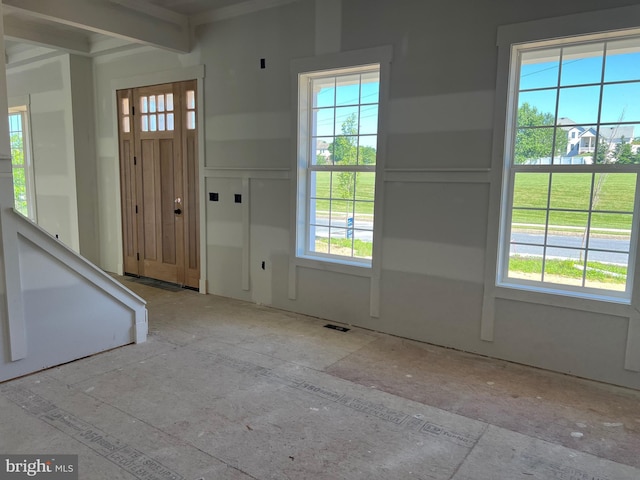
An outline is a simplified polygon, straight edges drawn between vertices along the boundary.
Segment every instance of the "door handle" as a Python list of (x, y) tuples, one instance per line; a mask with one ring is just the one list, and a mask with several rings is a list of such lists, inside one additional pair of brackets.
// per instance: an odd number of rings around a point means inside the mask
[(182, 211), (179, 207), (178, 209), (176, 209), (175, 208), (174, 213), (178, 215), (182, 213)]
[(182, 213), (182, 211), (180, 207), (182, 201), (180, 197), (177, 197), (174, 202), (175, 207), (174, 212), (174, 214), (178, 215)]

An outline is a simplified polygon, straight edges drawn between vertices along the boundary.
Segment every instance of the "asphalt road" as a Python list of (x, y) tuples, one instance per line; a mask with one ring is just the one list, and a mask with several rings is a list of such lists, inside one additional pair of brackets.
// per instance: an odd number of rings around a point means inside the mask
[[(589, 255), (589, 260), (610, 263), (626, 265), (629, 257), (626, 253), (630, 248), (629, 240), (623, 237), (617, 238), (607, 238), (591, 237), (589, 246), (590, 250)], [(571, 250), (583, 247), (583, 239), (582, 235), (549, 235), (547, 241), (547, 253), (548, 257), (580, 259), (580, 250)], [(543, 235), (527, 233), (512, 233), (512, 242), (533, 243), (542, 244), (544, 239)], [(512, 245), (512, 252), (523, 255), (541, 255), (541, 247), (526, 245)], [(613, 250), (613, 252), (607, 252), (591, 251), (591, 249)], [(567, 248), (552, 248), (554, 247), (569, 247)]]
[[(589, 247), (589, 260), (594, 261), (624, 265), (628, 264), (628, 253), (630, 246), (629, 239), (622, 236), (616, 237), (612, 236), (607, 238), (597, 237), (591, 237)], [(547, 243), (547, 256), (551, 258), (567, 258), (579, 260), (581, 253), (579, 249), (583, 247), (583, 235), (549, 235)], [(544, 236), (540, 234), (526, 233), (520, 233), (514, 232), (512, 236), (512, 242), (542, 244), (544, 240)], [(517, 254), (524, 255), (541, 255), (542, 251), (541, 247), (517, 244), (512, 246), (512, 251)], [(317, 218), (319, 225), (315, 227), (315, 236), (327, 238), (330, 232), (328, 219)], [(353, 233), (356, 239), (370, 242), (373, 241), (373, 231), (353, 229)], [(331, 229), (331, 238), (345, 238), (345, 229)], [(358, 226), (373, 229), (373, 222), (359, 222)], [(594, 251), (590, 249), (605, 250), (610, 251)], [(337, 227), (347, 227), (345, 223)]]
[[(355, 238), (363, 241), (372, 242), (373, 240), (373, 222), (367, 222), (359, 221), (356, 227), (371, 229), (367, 230), (352, 229)], [(317, 218), (316, 220), (318, 224), (315, 228), (315, 237), (328, 237), (330, 232), (329, 225), (329, 218)], [(331, 238), (345, 238), (345, 229), (339, 228), (348, 226), (344, 223), (337, 225), (338, 229), (331, 229)]]

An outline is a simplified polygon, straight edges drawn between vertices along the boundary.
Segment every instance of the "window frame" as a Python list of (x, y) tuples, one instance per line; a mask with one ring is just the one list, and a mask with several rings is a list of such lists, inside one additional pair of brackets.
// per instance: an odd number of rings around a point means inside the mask
[[(13, 157), (11, 161), (12, 165), (12, 171), (18, 168), (24, 170), (25, 176), (25, 183), (27, 210), (27, 217), (31, 220), (37, 222), (37, 210), (35, 190), (35, 178), (33, 166), (30, 120), (29, 102), (24, 99), (20, 99), (20, 101), (9, 102), (8, 116), (13, 115), (20, 114), (21, 116), (23, 151), (24, 163), (19, 166), (14, 165)], [(9, 133), (11, 136), (11, 128)]]
[[(615, 41), (632, 37), (639, 38), (638, 34), (630, 35), (625, 32), (618, 32), (602, 38), (602, 35), (573, 37), (552, 41), (532, 42), (511, 45), (507, 112), (504, 145), (504, 174), (502, 190), (500, 235), (498, 245), (498, 253), (496, 285), (501, 287), (521, 288), (564, 295), (573, 295), (630, 302), (637, 253), (640, 186), (640, 165), (619, 165), (611, 164), (571, 165), (552, 164), (546, 165), (519, 165), (514, 162), (514, 153), (518, 114), (520, 60), (523, 53), (535, 51), (610, 41)], [(512, 217), (514, 210), (515, 178), (517, 173), (543, 173), (551, 175), (561, 173), (581, 173), (595, 175), (599, 173), (636, 173), (636, 187), (628, 256), (628, 273), (624, 291), (546, 282), (543, 275), (540, 281), (509, 277), (509, 266), (512, 226)], [(545, 238), (542, 246), (545, 253), (548, 248), (557, 248), (547, 242), (546, 236), (548, 221), (545, 227)], [(598, 119), (594, 125), (599, 132), (601, 124), (608, 124)], [(593, 211), (591, 202), (586, 212), (590, 218)], [(545, 210), (548, 214), (555, 210), (548, 204)], [(602, 88), (606, 83), (602, 78), (597, 84)], [(554, 127), (558, 120), (558, 113), (554, 112)], [(563, 87), (556, 84), (558, 94)], [(585, 251), (587, 255), (592, 250), (587, 247)], [(599, 110), (602, 104), (602, 96), (599, 100)], [(586, 271), (583, 275), (583, 282), (586, 278)]]
[[(299, 202), (304, 202), (304, 208), (299, 207), (301, 218), (304, 228), (297, 232), (297, 253), (299, 257), (366, 267), (371, 267), (372, 259), (353, 257), (354, 247), (352, 242), (351, 250), (352, 256), (347, 256), (311, 250), (310, 245), (312, 241), (314, 227), (319, 226), (311, 223), (312, 213), (313, 186), (313, 180), (314, 172), (336, 173), (343, 172), (356, 174), (361, 173), (373, 173), (375, 179), (377, 160), (375, 165), (356, 164), (352, 165), (319, 165), (313, 161), (314, 150), (313, 143), (315, 138), (318, 142), (319, 136), (309, 131), (313, 121), (313, 109), (312, 104), (313, 94), (310, 90), (313, 80), (330, 79), (336, 79), (342, 76), (355, 75), (362, 75), (368, 73), (380, 73), (380, 64), (372, 64), (355, 67), (327, 70), (299, 74), (300, 106), (299, 129), (298, 141), (300, 142), (298, 167), (300, 175), (304, 177), (304, 184), (299, 186)], [(355, 191), (354, 196), (348, 199), (335, 199), (330, 192), (328, 200), (330, 204), (335, 201), (355, 202)], [(355, 231), (360, 229), (354, 227), (349, 228), (348, 223), (344, 228), (346, 235), (350, 229), (354, 238)], [(376, 103), (367, 104), (357, 103), (358, 110), (364, 105), (374, 105), (379, 109), (379, 94)], [(334, 142), (340, 135), (334, 129), (333, 134)], [(372, 235), (375, 227), (375, 215), (373, 225), (370, 231)], [(378, 129), (376, 124), (376, 155)], [(336, 106), (334, 100), (333, 108), (335, 113)], [(373, 202), (375, 210), (375, 192)], [(360, 138), (360, 133), (353, 136)], [(335, 227), (327, 225), (330, 230)], [(360, 118), (357, 127), (361, 126)]]
[[(294, 96), (295, 122), (294, 129), (295, 147), (294, 162), (295, 180), (292, 191), (293, 222), (291, 232), (292, 265), (331, 271), (366, 277), (375, 277), (379, 275), (379, 252), (381, 248), (382, 202), (383, 178), (386, 137), (386, 127), (389, 70), (393, 49), (389, 46), (319, 56), (293, 60), (291, 66), (292, 84)], [(380, 83), (378, 105), (377, 150), (376, 166), (367, 166), (366, 170), (375, 172), (374, 223), (372, 234), (373, 242), (372, 258), (361, 261), (352, 257), (336, 256), (307, 251), (306, 246), (308, 236), (306, 232), (309, 218), (308, 197), (310, 170), (306, 164), (309, 159), (308, 144), (303, 141), (305, 136), (312, 138), (308, 131), (310, 110), (308, 104), (309, 93), (307, 83), (299, 81), (305, 76), (314, 76), (319, 77), (339, 71), (355, 70), (379, 64)]]
[[(501, 256), (500, 252), (501, 242), (504, 237), (505, 193), (504, 183), (508, 181), (508, 164), (504, 161), (506, 148), (510, 148), (507, 141), (508, 106), (511, 95), (509, 79), (513, 78), (512, 47), (516, 45), (537, 43), (539, 47), (553, 46), (561, 39), (586, 40), (606, 39), (618, 34), (626, 36), (640, 34), (640, 26), (636, 20), (640, 14), (640, 6), (629, 6), (576, 14), (509, 25), (499, 26), (497, 39), (498, 55), (493, 140), (492, 166), (490, 172), (491, 193), (489, 199), (489, 218), (487, 234), (487, 250), (485, 262), (485, 287), (481, 331), (481, 339), (488, 341), (493, 341), (495, 299), (500, 298), (549, 305), (553, 305), (585, 311), (627, 315), (629, 305), (640, 308), (640, 268), (638, 254), (633, 262), (629, 262), (629, 275), (633, 278), (630, 297), (624, 298), (609, 295), (607, 291), (595, 294), (521, 285), (500, 283)], [(637, 205), (633, 228), (637, 228), (639, 214)], [(570, 171), (574, 171), (575, 166), (571, 166)]]

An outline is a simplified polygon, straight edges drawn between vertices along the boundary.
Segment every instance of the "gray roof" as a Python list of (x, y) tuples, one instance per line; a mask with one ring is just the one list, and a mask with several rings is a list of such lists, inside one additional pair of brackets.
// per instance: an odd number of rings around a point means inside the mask
[[(628, 141), (635, 138), (635, 130), (634, 125), (625, 125), (621, 126), (600, 126), (600, 137), (608, 141), (619, 140), (623, 138)], [(567, 117), (562, 117), (558, 119), (557, 125), (561, 126), (562, 130), (569, 131), (574, 128), (578, 130), (580, 138), (581, 137), (588, 133), (594, 136), (596, 135), (596, 127), (586, 127), (577, 125), (574, 121)]]

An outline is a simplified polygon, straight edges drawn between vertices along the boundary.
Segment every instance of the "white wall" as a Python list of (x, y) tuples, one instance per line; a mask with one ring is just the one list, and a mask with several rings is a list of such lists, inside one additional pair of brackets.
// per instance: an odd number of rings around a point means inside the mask
[[(40, 228), (13, 210), (13, 184), (7, 116), (7, 85), (5, 69), (0, 68), (0, 112), (6, 112), (0, 119), (0, 382), (135, 341), (146, 341), (147, 325), (145, 302)], [(50, 205), (40, 205), (41, 221), (50, 226), (66, 226), (67, 241), (72, 244), (75, 200), (75, 179), (73, 147), (70, 155), (65, 154), (65, 148), (73, 142), (74, 131), (70, 124), (71, 86), (69, 56), (49, 62), (39, 63), (14, 74), (10, 81), (13, 96), (31, 96), (35, 156), (41, 160), (38, 165), (43, 191), (39, 194), (44, 201), (53, 202), (52, 191), (60, 196), (67, 189), (66, 201), (57, 205), (61, 211), (49, 210)], [(4, 51), (3, 31), (0, 23), (0, 51)], [(93, 149), (89, 146), (84, 151), (90, 158)], [(77, 250), (78, 227), (75, 227), (75, 246)]]
[(30, 112), (33, 164), (39, 225), (53, 235), (58, 235), (60, 240), (78, 252), (80, 245), (78, 229), (78, 202), (76, 190), (76, 180), (71, 85), (71, 78), (68, 54), (57, 57), (7, 71), (7, 91), (9, 97), (30, 97)]
[(99, 262), (98, 216), (97, 193), (97, 168), (95, 134), (94, 86), (92, 60), (88, 58), (70, 54), (69, 58), (71, 106), (73, 141), (73, 152), (76, 182), (79, 251), (86, 258), (95, 263)]
[(10, 322), (0, 330), (0, 382), (134, 342), (145, 342), (147, 331), (145, 302), (106, 274), (84, 260), (19, 215), (5, 208), (0, 217), (5, 252), (11, 252), (12, 260), (6, 272), (12, 283), (10, 310)]
[[(176, 71), (199, 64), (199, 53), (197, 48), (192, 54), (180, 55), (153, 49), (149, 46), (130, 51), (96, 58), (93, 65), (95, 85), (97, 177), (97, 201), (99, 208), (100, 266), (110, 272), (122, 273), (122, 229), (120, 211), (120, 192), (117, 125), (115, 91), (119, 88), (128, 88), (138, 85), (140, 76), (150, 79), (148, 84), (163, 83), (166, 77), (159, 72)], [(154, 73), (159, 73), (158, 78), (164, 79), (153, 81)]]
[[(640, 389), (640, 374), (624, 368), (628, 318), (508, 300), (496, 301), (494, 341), (480, 340), (488, 220), (497, 53), (496, 38), (498, 25), (638, 3), (634, 0), (581, 0), (518, 2), (517, 9), (510, 0), (418, 1), (354, 0), (332, 1), (330, 23), (320, 1), (302, 0), (288, 5), (199, 27), (196, 32), (197, 51), (185, 56), (149, 50), (97, 59), (94, 68), (97, 100), (98, 170), (101, 266), (115, 271), (121, 262), (117, 144), (114, 113), (113, 81), (203, 63), (207, 72), (204, 83), (205, 157), (205, 200), (209, 191), (221, 193), (219, 203), (205, 202), (206, 268), (209, 292), (240, 298), (430, 342)], [(373, 290), (368, 278), (305, 268), (296, 270), (297, 299), (289, 299), (290, 267), (291, 190), (294, 186), (292, 85), (290, 75), (290, 60), (328, 51), (360, 49), (392, 44), (394, 52), (391, 70), (387, 157), (384, 188), (385, 198), (380, 289)], [(380, 300), (380, 317), (371, 317), (369, 308), (372, 295)], [(244, 193), (242, 205), (233, 204), (232, 193)], [(260, 59), (266, 58), (266, 70), (259, 69)]]

